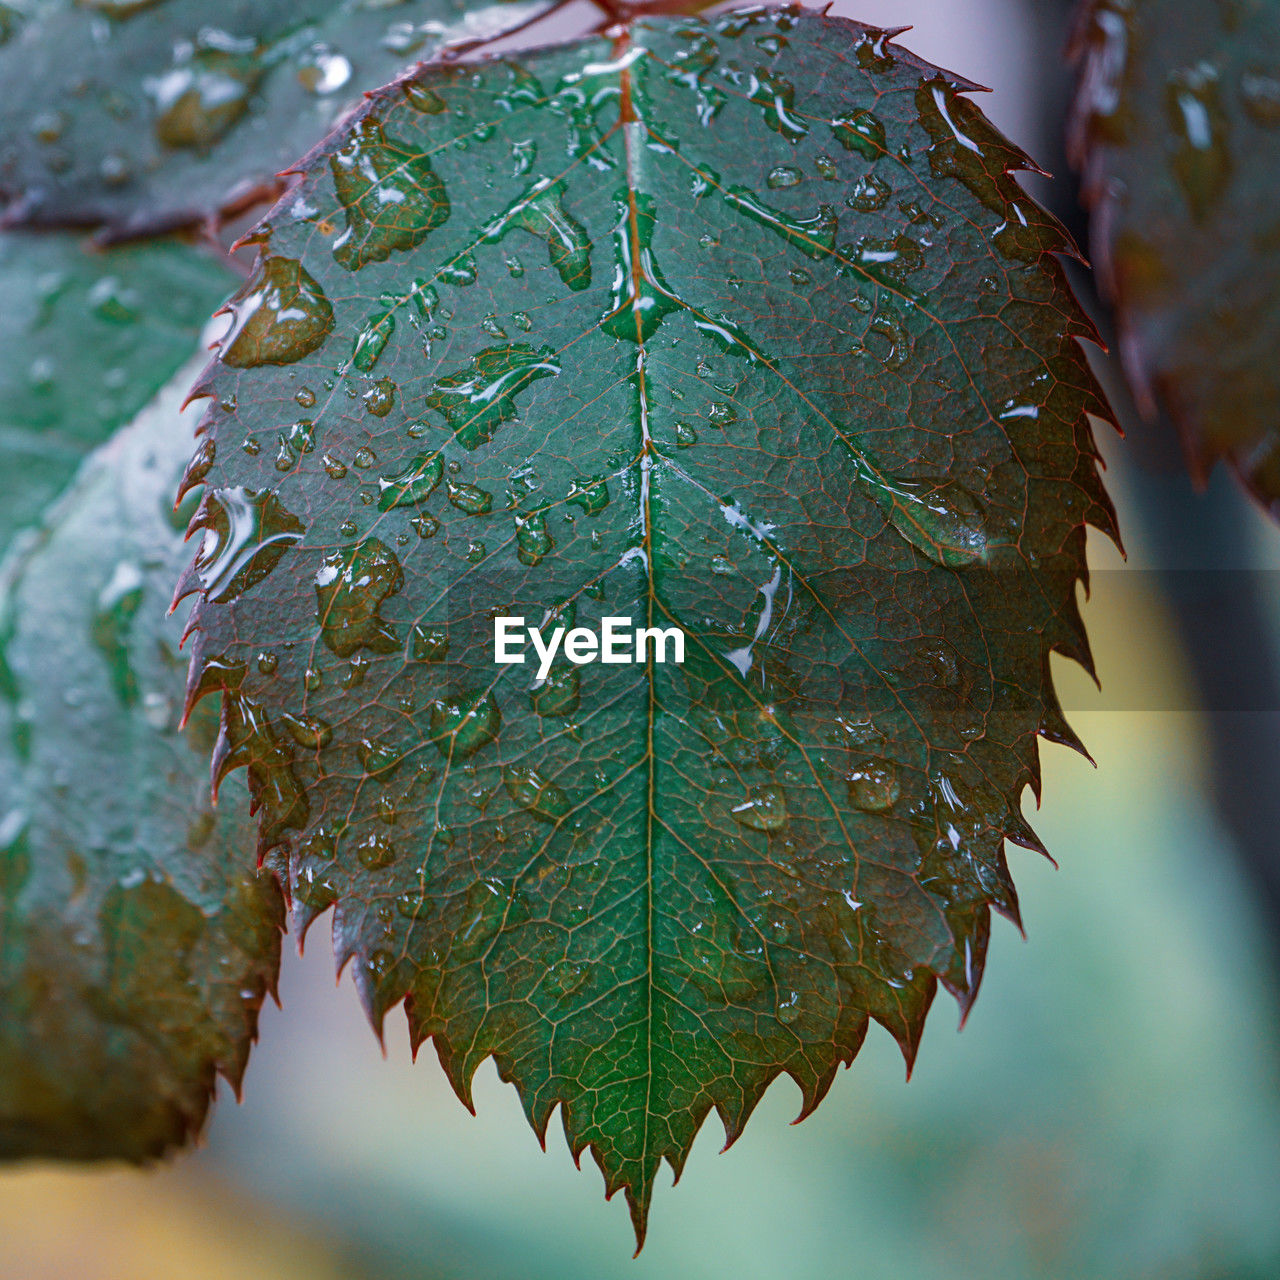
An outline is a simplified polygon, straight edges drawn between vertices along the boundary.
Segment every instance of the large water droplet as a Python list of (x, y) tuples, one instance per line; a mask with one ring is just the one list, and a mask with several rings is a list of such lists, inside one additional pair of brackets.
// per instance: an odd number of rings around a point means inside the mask
[(380, 358), (388, 342), (395, 332), (396, 322), (394, 312), (389, 310), (369, 317), (357, 333), (353, 348), (352, 363), (357, 370), (367, 373), (371, 371)]
[(465, 695), (445, 701), (438, 701), (432, 705), (430, 721), (430, 736), (442, 754), (456, 758), (471, 756), (494, 739), (500, 727), (501, 717), (498, 705), (491, 694), (482, 692)]
[(241, 41), (206, 28), (195, 46), (185, 42), (178, 46), (180, 61), (160, 76), (145, 78), (142, 84), (156, 103), (155, 133), (160, 142), (169, 147), (206, 149), (223, 137), (247, 111), (251, 96), (266, 71), (253, 40)]
[(416, 457), (395, 473), (380, 478), (378, 509), (385, 512), (397, 507), (414, 505), (425, 501), (437, 487), (443, 475), (443, 457), (438, 453)]
[(531, 704), (536, 714), (546, 717), (556, 717), (569, 715), (578, 710), (580, 703), (580, 673), (576, 666), (553, 667), (546, 678), (531, 694)]
[(874, 161), (887, 154), (886, 134), (883, 122), (870, 110), (860, 109), (833, 120), (831, 127), (834, 135), (846, 151), (855, 151), (868, 161)]
[(272, 491), (254, 491), (236, 487), (207, 491), (192, 524), (208, 531), (193, 566), (208, 599), (219, 603), (233, 600), (268, 576), (285, 553), (302, 539), (305, 530), (300, 520), (287, 510)]
[(854, 807), (865, 812), (878, 813), (891, 809), (898, 801), (901, 790), (897, 770), (891, 762), (883, 760), (865, 760), (852, 768), (846, 776), (849, 801)]
[(368, 116), (357, 125), (342, 148), (329, 158), (336, 193), (346, 212), (347, 228), (333, 245), (334, 256), (347, 270), (356, 271), (367, 263), (386, 260), (392, 252), (412, 249), (449, 218), (450, 206), (444, 184), (432, 167), (428, 156), (408, 143), (385, 137), (380, 121)]
[(342, 657), (349, 657), (362, 647), (386, 654), (399, 648), (400, 642), (393, 627), (377, 615), (383, 601), (400, 590), (404, 581), (403, 570), (394, 553), (377, 538), (369, 538), (352, 548), (334, 552), (326, 557), (316, 575), (317, 615), (324, 641), (333, 652)]
[(536, 182), (501, 214), (487, 225), (482, 233), (482, 239), (490, 243), (500, 242), (510, 230), (520, 229), (545, 241), (548, 246), (550, 262), (568, 288), (577, 291), (587, 288), (591, 281), (590, 253), (592, 246), (583, 227), (563, 207), (565, 187), (562, 181), (543, 178)]
[(221, 360), (234, 367), (253, 367), (265, 364), (284, 365), (298, 360), (322, 346), (334, 324), (333, 308), (320, 285), (295, 259), (275, 256), (264, 259), (252, 279), (230, 303), (234, 316), (233, 326), (222, 345)]
[(855, 457), (860, 477), (865, 480), (890, 523), (908, 542), (934, 562), (949, 568), (959, 568), (986, 560), (990, 550), (984, 513), (976, 498), (956, 481), (921, 478), (891, 478), (876, 472), (863, 458)]
[(546, 526), (545, 512), (540, 510), (525, 514), (517, 512), (515, 517), (517, 556), (522, 563), (532, 566), (536, 565), (553, 549), (553, 540)]
[(459, 443), (469, 450), (490, 440), (501, 424), (516, 417), (515, 397), (537, 380), (557, 375), (561, 368), (554, 349), (546, 347), (537, 350), (524, 342), (488, 348), (473, 356), (466, 367), (439, 379), (428, 392), (424, 400), (426, 406), (443, 414)]
[(597, 515), (609, 505), (610, 497), (606, 479), (601, 477), (571, 479), (566, 501), (570, 504), (578, 506), (588, 515)]
[(797, 219), (766, 204), (746, 187), (731, 186), (724, 189), (722, 194), (729, 205), (752, 220), (766, 227), (811, 259), (818, 260), (833, 253), (839, 221), (830, 205), (819, 205), (816, 215), (806, 219)]
[(447, 480), (446, 484), (449, 503), (470, 516), (486, 514), (492, 510), (493, 499), (492, 494), (474, 485)]

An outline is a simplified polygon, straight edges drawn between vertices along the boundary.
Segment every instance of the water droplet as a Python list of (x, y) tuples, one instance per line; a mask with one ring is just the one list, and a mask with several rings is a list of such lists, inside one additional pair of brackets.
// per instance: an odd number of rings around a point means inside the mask
[(439, 530), (439, 521), (432, 515), (427, 512), (417, 517), (411, 519), (410, 523), (419, 537), (425, 539), (433, 537)]
[(597, 515), (609, 505), (610, 497), (607, 482), (603, 477), (596, 476), (588, 478), (576, 478), (571, 480), (566, 499), (567, 503), (578, 506), (589, 516)]
[(369, 115), (358, 123), (343, 147), (329, 159), (336, 193), (346, 212), (347, 228), (332, 245), (335, 259), (348, 270), (355, 271), (369, 263), (386, 260), (392, 252), (412, 249), (449, 218), (450, 206), (444, 184), (432, 167), (428, 156), (408, 143), (386, 137), (379, 121)]
[(414, 109), (427, 114), (440, 114), (446, 110), (447, 105), (444, 99), (429, 86), (413, 81), (408, 81), (402, 85), (402, 91), (406, 100)]
[(577, 992), (585, 983), (589, 975), (588, 966), (563, 959), (551, 964), (547, 969), (542, 981), (543, 986), (555, 997), (563, 999)]
[(133, 621), (141, 605), (144, 592), (144, 581), (141, 567), (130, 561), (123, 561), (116, 565), (112, 576), (100, 592), (90, 626), (91, 639), (106, 659), (113, 691), (124, 705), (133, 706), (138, 698), (138, 684), (130, 661), (129, 642)]
[(803, 175), (800, 170), (792, 166), (777, 166), (770, 171), (767, 177), (767, 185), (772, 189), (777, 189), (793, 187), (799, 184), (803, 179)]
[(623, 191), (614, 198), (619, 219), (614, 236), (616, 263), (610, 302), (598, 325), (610, 337), (635, 342), (648, 342), (665, 317), (683, 306), (663, 277), (654, 255), (652, 244), (656, 221), (654, 200), (649, 195)]
[(565, 189), (563, 181), (543, 178), (537, 181), (483, 230), (480, 237), (487, 243), (498, 243), (512, 230), (522, 230), (547, 242), (550, 262), (568, 288), (577, 291), (587, 288), (591, 281), (590, 253), (592, 246), (582, 226), (562, 207)]
[(497, 319), (496, 315), (491, 313), (485, 316), (481, 323), (481, 328), (488, 336), (502, 340), (507, 339), (508, 335)]
[(394, 311), (388, 311), (369, 317), (357, 333), (353, 347), (352, 363), (357, 370), (366, 373), (370, 372), (377, 363), (390, 339), (394, 335), (396, 324)]
[(350, 61), (342, 54), (334, 52), (329, 46), (317, 43), (305, 54), (297, 75), (298, 81), (305, 90), (319, 96), (326, 96), (340, 90), (350, 79), (353, 70)]
[(835, 164), (830, 157), (824, 154), (820, 154), (814, 158), (814, 166), (820, 178), (826, 181), (837, 181), (839, 175)]
[(536, 714), (545, 717), (557, 717), (569, 715), (578, 710), (580, 703), (580, 673), (576, 666), (553, 667), (546, 678), (531, 694), (531, 704)]
[(1167, 109), (1176, 145), (1172, 159), (1172, 168), (1187, 197), (1194, 219), (1203, 221), (1224, 192), (1233, 167), (1228, 141), (1229, 125), (1222, 107), (1217, 72), (1209, 63), (1200, 64), (1170, 73), (1168, 84)]
[(789, 1026), (797, 1021), (801, 1013), (799, 992), (788, 991), (785, 996), (778, 1001), (775, 1011), (778, 1021), (784, 1025)]
[(895, 766), (890, 762), (883, 760), (865, 760), (850, 770), (846, 777), (850, 804), (861, 811), (873, 813), (885, 812), (896, 804), (900, 796), (900, 784)]
[(334, 552), (327, 556), (316, 574), (317, 615), (326, 645), (340, 657), (349, 657), (362, 647), (387, 654), (399, 648), (400, 642), (393, 627), (377, 615), (382, 602), (399, 591), (404, 583), (403, 571), (394, 553), (377, 538), (369, 538), (354, 547)]
[(368, 469), (374, 466), (377, 460), (377, 455), (374, 450), (366, 446), (361, 446), (356, 452), (353, 458), (353, 462), (355, 466), (361, 469)]
[(432, 704), (430, 723), (430, 737), (443, 755), (466, 759), (495, 739), (501, 723), (501, 716), (496, 702), (490, 693), (474, 693), (445, 701), (441, 700)]
[(487, 554), (486, 544), (482, 541), (477, 540), (469, 543), (466, 558), (470, 563), (480, 563), (486, 558)]
[(395, 847), (386, 836), (378, 832), (373, 832), (356, 842), (355, 848), (358, 859), (365, 868), (371, 870), (385, 868), (395, 861), (396, 855)]
[(674, 426), (675, 438), (678, 447), (688, 447), (696, 444), (698, 439), (696, 432), (692, 426), (682, 421), (677, 421)]
[(99, 163), (98, 172), (103, 183), (109, 187), (120, 187), (125, 185), (133, 179), (133, 171), (126, 157), (116, 152), (105, 154)]
[(746, 800), (733, 807), (731, 812), (737, 822), (752, 829), (767, 832), (776, 832), (782, 830), (786, 824), (788, 817), (784, 791), (778, 786), (767, 785), (753, 789)]
[(362, 402), (367, 413), (380, 418), (387, 416), (394, 404), (397, 385), (389, 379), (383, 378), (371, 386), (362, 394)]
[(766, 126), (778, 133), (790, 143), (795, 144), (808, 135), (809, 130), (807, 122), (793, 111), (795, 92), (794, 86), (785, 77), (757, 67), (749, 95), (751, 101), (760, 105)]
[(515, 520), (517, 555), (521, 563), (531, 566), (537, 565), (553, 548), (553, 540), (546, 526), (545, 514), (541, 509), (525, 515), (516, 512)]
[(202, 33), (204, 47), (197, 48), (189, 42), (179, 43), (176, 64), (163, 74), (143, 79), (143, 87), (156, 103), (155, 133), (159, 141), (168, 147), (205, 150), (221, 139), (246, 112), (252, 95), (266, 69), (259, 58), (255, 41), (234, 41), (223, 35), (217, 42), (207, 40), (214, 30), (207, 27)]
[(824, 204), (818, 206), (818, 212), (810, 218), (799, 219), (772, 208), (747, 188), (730, 185), (722, 193), (727, 203), (742, 214), (779, 235), (785, 241), (811, 259), (818, 260), (834, 253), (838, 221), (832, 207)]
[(425, 627), (417, 623), (412, 630), (412, 655), (415, 660), (426, 662), (439, 662), (445, 659), (449, 650), (448, 631), (442, 627)]
[[(499, 879), (482, 879), (469, 888), (459, 921), (451, 932), (451, 959), (463, 963), (479, 959), (510, 916), (510, 908), (514, 906), (513, 896), (508, 886)], [(527, 916), (527, 907), (524, 912), (516, 914)], [(518, 923), (514, 918), (509, 923)]]
[(866, 481), (890, 523), (910, 544), (936, 563), (949, 568), (959, 568), (988, 559), (989, 549), (985, 520), (979, 503), (969, 491), (955, 481), (927, 479), (900, 479), (883, 476), (860, 458), (855, 462), (861, 479)]
[(192, 528), (205, 528), (206, 535), (193, 567), (209, 600), (219, 602), (231, 601), (264, 579), (273, 571), (282, 556), (302, 539), (305, 529), (301, 522), (287, 510), (272, 491), (253, 491), (238, 487), (207, 491), (192, 522)]
[(331, 478), (340, 479), (347, 475), (348, 469), (340, 460), (327, 452), (322, 458), (322, 464), (326, 472)]
[(285, 712), (281, 718), (289, 735), (302, 747), (312, 750), (318, 750), (328, 745), (332, 741), (333, 733), (332, 727), (325, 721), (316, 717), (296, 716)]
[(916, 241), (905, 235), (898, 235), (892, 240), (863, 236), (852, 246), (842, 246), (841, 253), (847, 262), (871, 278), (901, 293), (908, 293), (907, 277), (921, 269), (924, 264), (924, 252)]
[(707, 420), (711, 425), (719, 427), (726, 427), (737, 421), (737, 415), (731, 405), (721, 402), (714, 402), (708, 407)]
[(314, 392), (309, 388), (303, 385), (295, 394), (294, 398), (301, 408), (307, 409), (312, 408), (316, 404), (317, 398)]
[(397, 507), (417, 504), (426, 500), (439, 484), (443, 474), (443, 459), (439, 453), (417, 456), (397, 472), (379, 479), (380, 496), (377, 509), (385, 512)]
[(240, 368), (271, 364), (281, 365), (295, 362), (322, 346), (335, 322), (332, 307), (318, 282), (294, 259), (275, 256), (263, 260), (253, 278), (230, 302), (234, 315), (233, 327), (223, 343), (221, 357), (224, 363)]
[(493, 499), (492, 494), (474, 485), (446, 480), (448, 500), (451, 504), (465, 513), (473, 516), (486, 514), (492, 510)]
[(415, 920), (423, 919), (430, 913), (431, 905), (430, 900), (424, 891), (407, 891), (396, 896), (395, 905), (397, 914), (406, 919)]
[(503, 769), (503, 780), (507, 791), (515, 803), (543, 821), (556, 822), (568, 814), (572, 806), (565, 792), (557, 785), (546, 780), (534, 769), (521, 766), (512, 766)]
[(553, 349), (547, 346), (537, 350), (528, 344), (519, 343), (484, 349), (471, 358), (467, 366), (438, 380), (427, 393), (424, 402), (427, 407), (442, 413), (459, 443), (468, 450), (490, 441), (500, 425), (516, 417), (515, 397), (537, 380), (559, 374), (561, 367)]
[(339, 891), (331, 875), (319, 867), (304, 866), (298, 873), (294, 886), (294, 897), (314, 912), (323, 911), (336, 902), (339, 896)]
[(892, 188), (876, 174), (867, 174), (858, 179), (850, 195), (846, 197), (845, 203), (850, 207), (861, 212), (872, 212), (881, 209), (892, 195)]
[(831, 125), (832, 133), (846, 151), (855, 151), (865, 159), (873, 162), (887, 154), (886, 135), (883, 122), (870, 110), (860, 109), (833, 120)]

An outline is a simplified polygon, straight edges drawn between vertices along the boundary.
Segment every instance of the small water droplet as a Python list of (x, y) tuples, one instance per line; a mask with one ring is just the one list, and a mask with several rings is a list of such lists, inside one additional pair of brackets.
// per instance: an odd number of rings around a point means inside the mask
[(472, 484), (456, 482), (450, 479), (446, 481), (448, 499), (451, 504), (465, 513), (473, 516), (487, 514), (492, 510), (493, 500), (492, 494)]
[(793, 187), (799, 184), (804, 178), (801, 171), (793, 166), (775, 166), (767, 176), (767, 185), (772, 189), (779, 189)]
[(355, 848), (358, 859), (365, 868), (371, 870), (385, 868), (395, 861), (396, 855), (395, 847), (388, 837), (378, 832), (373, 832), (356, 842)]
[(425, 627), (417, 623), (412, 630), (412, 655), (415, 660), (426, 662), (439, 662), (445, 659), (449, 650), (448, 632), (444, 627)]
[(436, 381), (424, 399), (425, 406), (441, 413), (463, 448), (474, 449), (490, 440), (500, 425), (517, 417), (515, 397), (537, 380), (558, 375), (561, 367), (553, 348), (536, 349), (525, 342), (484, 349), (472, 357), (467, 366)]
[(901, 790), (897, 770), (891, 762), (883, 760), (865, 760), (850, 770), (846, 777), (850, 804), (862, 811), (872, 813), (886, 812), (898, 802)]
[(610, 497), (606, 478), (597, 476), (588, 478), (576, 478), (571, 480), (566, 498), (567, 503), (578, 506), (588, 515), (597, 515), (609, 505)]
[(380, 418), (387, 416), (394, 404), (397, 385), (389, 379), (383, 378), (371, 386), (362, 394), (362, 402), (367, 413)]
[(332, 741), (333, 733), (332, 727), (325, 721), (316, 717), (298, 716), (285, 712), (281, 718), (289, 734), (300, 746), (312, 750), (318, 750), (328, 745)]
[(507, 791), (515, 803), (543, 821), (555, 822), (567, 815), (572, 807), (565, 792), (557, 785), (546, 780), (534, 769), (521, 766), (512, 766), (503, 769), (503, 780)]
[(490, 693), (475, 693), (444, 701), (438, 701), (431, 705), (430, 736), (443, 755), (463, 759), (470, 756), (495, 739), (500, 727), (501, 717), (497, 703)]
[(832, 121), (831, 127), (833, 135), (847, 151), (855, 151), (865, 159), (873, 162), (887, 154), (886, 135), (883, 122), (870, 110), (858, 109)]
[(788, 817), (785, 795), (781, 787), (773, 785), (766, 785), (752, 790), (747, 799), (732, 808), (731, 813), (737, 822), (752, 829), (767, 832), (777, 832), (785, 827)]

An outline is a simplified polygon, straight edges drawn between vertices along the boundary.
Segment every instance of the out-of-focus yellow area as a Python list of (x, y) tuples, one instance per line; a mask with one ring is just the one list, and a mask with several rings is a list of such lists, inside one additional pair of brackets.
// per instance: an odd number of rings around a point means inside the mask
[(247, 1194), (234, 1192), (218, 1179), (171, 1170), (153, 1173), (117, 1169), (96, 1171), (43, 1166), (5, 1174), (0, 1180), (0, 1274), (22, 1280), (240, 1280), (335, 1280), (344, 1273), (335, 1265), (330, 1244), (303, 1233)]

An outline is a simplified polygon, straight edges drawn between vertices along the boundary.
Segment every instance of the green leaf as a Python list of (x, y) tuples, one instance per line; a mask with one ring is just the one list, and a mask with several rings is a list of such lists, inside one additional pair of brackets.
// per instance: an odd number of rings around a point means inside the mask
[(183, 684), (179, 619), (166, 617), (170, 584), (185, 551), (168, 502), (189, 441), (178, 412), (190, 372), (89, 462), (38, 532), (0, 566), (3, 651), (0, 709), (0, 1156), (147, 1159), (187, 1140), (204, 1121), (218, 1071), (239, 1087), (264, 994), (276, 983), (283, 909), (277, 883), (256, 873), (241, 787), (227, 787), (217, 810), (211, 807), (206, 759), (217, 729), (214, 716), (200, 717), (188, 741), (178, 732)]
[(1218, 457), (1228, 458), (1252, 492), (1275, 512), (1280, 501), (1280, 372), (1274, 355), (1280, 343), (1280, 225), (1272, 196), (1280, 163), (1280, 8), (1266, 0), (1226, 0), (1210, 6), (1185, 0), (1093, 0), (1082, 13), (1074, 49), (1081, 74), (1071, 141), (1092, 215), (1093, 252), (1104, 286), (1114, 300), (1124, 365), (1139, 405), (1150, 414), (1158, 401), (1170, 412), (1186, 441), (1192, 467), (1201, 475)]
[(186, 245), (160, 242), (94, 253), (70, 235), (10, 235), (0, 235), (0, 458), (0, 551), (7, 547), (15, 531), (38, 520), (51, 500), (68, 484), (86, 454), (132, 418), (191, 354), (211, 308), (230, 291), (235, 277), (223, 266)]
[[(574, 1155), (589, 1147), (642, 1232), (659, 1161), (679, 1169), (708, 1110), (736, 1137), (770, 1080), (790, 1073), (812, 1110), (877, 1019), (912, 1057), (939, 977), (967, 1007), (981, 974), (991, 906), (1017, 918), (1002, 840), (1036, 844), (1018, 809), (1023, 786), (1038, 783), (1036, 734), (1071, 742), (1047, 674), (1051, 649), (1090, 661), (1075, 602), (1088, 522), (1111, 531), (1087, 414), (1106, 412), (1077, 341), (1091, 334), (1053, 256), (1066, 237), (1007, 174), (1024, 163), (946, 76), (857, 24), (779, 9), (717, 20), (635, 22), (618, 35), (502, 62), (429, 70), (376, 94), (359, 118), (314, 153), (299, 191), (255, 233), (262, 255), (199, 394), (213, 397), (190, 478), (209, 482), (193, 526), (205, 539), (178, 595), (199, 590), (190, 697), (224, 693), (217, 773), (248, 765), (264, 848), (286, 846), (295, 913), (302, 926), (333, 904), (335, 938), (376, 1024), (405, 996), (414, 1046), (429, 1036), (463, 1100), (476, 1065), (493, 1054), (540, 1136), (558, 1104)], [(595, 629), (606, 616), (687, 632), (686, 661), (629, 665), (495, 665), (494, 614)]]
[(10, 221), (39, 224), (106, 223), (120, 236), (166, 228), (230, 212), (270, 195), (277, 176), (360, 100), (359, 85), (379, 85), (448, 43), (498, 33), (537, 13), (545, 4), (516, 0), (469, 7), (465, 0), (411, 0), (391, 5), (375, 0), (326, 0), (300, 7), (295, 0), (226, 0), (213, 8), (200, 0), (44, 0), (26, 16), (0, 4), (0, 203)]

